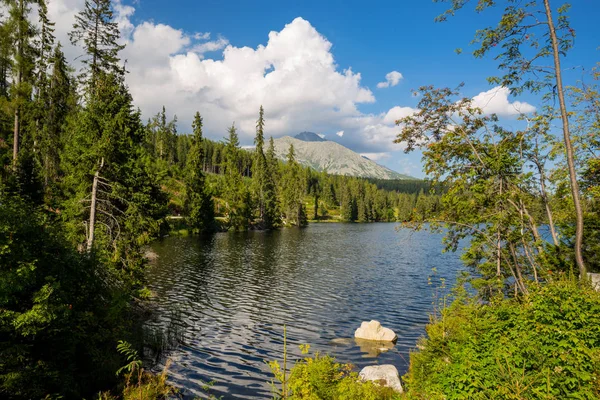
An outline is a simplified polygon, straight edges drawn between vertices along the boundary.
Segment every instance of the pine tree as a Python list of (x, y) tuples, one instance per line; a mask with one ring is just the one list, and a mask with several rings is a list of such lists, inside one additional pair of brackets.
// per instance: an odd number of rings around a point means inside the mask
[(206, 184), (203, 169), (204, 160), (202, 130), (202, 119), (198, 111), (196, 112), (193, 123), (193, 130), (192, 145), (187, 155), (186, 174), (186, 195), (185, 208), (189, 225), (195, 230), (202, 232), (209, 232), (214, 230), (214, 205), (210, 194)]
[(303, 199), (305, 190), (304, 185), (305, 182), (302, 175), (302, 170), (295, 158), (294, 146), (291, 144), (289, 149), (282, 179), (282, 200), (288, 224), (300, 226), (307, 224), (306, 214)]
[(50, 184), (56, 180), (59, 174), (60, 156), (62, 149), (64, 137), (63, 133), (68, 116), (76, 109), (76, 101), (75, 86), (62, 50), (59, 43), (55, 48), (50, 61), (52, 68), (46, 95), (47, 99), (44, 113), (40, 138), (40, 155), (47, 191)]
[(265, 200), (264, 195), (266, 180), (266, 171), (267, 173), (266, 159), (264, 151), (264, 111), (261, 105), (259, 113), (259, 118), (256, 124), (256, 135), (254, 140), (255, 150), (253, 155), (252, 172), (252, 190), (258, 212), (258, 217), (262, 226), (265, 222)]
[(82, 44), (86, 56), (82, 60), (84, 66), (80, 78), (89, 94), (95, 93), (100, 73), (122, 75), (126, 72), (119, 64), (120, 60), (118, 54), (125, 46), (118, 44), (120, 34), (117, 24), (114, 20), (111, 0), (86, 0), (84, 9), (75, 17), (76, 21), (69, 35), (72, 45)]
[(6, 25), (11, 34), (12, 55), (11, 53), (14, 79), (11, 88), (11, 100), (14, 113), (13, 142), (13, 165), (16, 169), (22, 131), (23, 121), (23, 112), (26, 106), (30, 102), (33, 80), (34, 60), (35, 50), (32, 42), (36, 32), (35, 28), (29, 18), (29, 15), (31, 10), (30, 6), (37, 2), (32, 0), (3, 0), (4, 4), (9, 8), (9, 17)]
[(45, 0), (38, 0), (38, 26), (39, 24), (38, 36), (35, 42), (35, 46), (37, 54), (36, 63), (36, 82), (35, 82), (37, 91), (36, 96), (38, 98), (44, 99), (48, 81), (47, 75), (49, 66), (54, 48), (54, 43), (55, 39), (54, 32), (54, 23), (49, 20), (48, 15), (47, 4)]
[(139, 247), (158, 234), (161, 223), (166, 213), (166, 199), (157, 182), (157, 178), (146, 169), (145, 134), (139, 111), (134, 111), (132, 99), (121, 75), (98, 73), (96, 93), (79, 113), (69, 119), (69, 132), (62, 158), (62, 165), (65, 175), (63, 182), (66, 197), (62, 215), (71, 226), (73, 240), (78, 243), (85, 242), (86, 234), (80, 227), (90, 214), (90, 191), (94, 176), (98, 176), (101, 183), (102, 195), (98, 216), (104, 218), (101, 224), (97, 224), (99, 230), (94, 248), (114, 261), (121, 279), (131, 285), (138, 285), (143, 263)]
[(229, 135), (226, 142), (225, 151), (225, 156), (226, 160), (225, 167), (225, 179), (224, 198), (226, 203), (227, 215), (227, 223), (230, 230), (241, 231), (247, 230), (251, 216), (250, 201), (250, 194), (243, 180), (240, 168), (239, 141), (235, 125), (232, 125), (228, 131)]
[(262, 228), (267, 229), (272, 229), (279, 224), (279, 208), (277, 198), (275, 178), (275, 169), (273, 161), (275, 157), (274, 152), (274, 145), (271, 138), (267, 155), (265, 155), (264, 146), (264, 110), (261, 105), (259, 113), (259, 118), (257, 121), (255, 143), (256, 147), (253, 155), (252, 176), (252, 187), (258, 209), (259, 217)]

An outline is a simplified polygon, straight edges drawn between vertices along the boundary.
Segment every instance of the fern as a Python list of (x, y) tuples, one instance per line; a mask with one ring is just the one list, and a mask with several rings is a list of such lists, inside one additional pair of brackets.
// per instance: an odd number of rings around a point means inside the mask
[(117, 348), (118, 352), (126, 356), (128, 363), (122, 367), (117, 370), (116, 375), (119, 376), (123, 371), (127, 371), (130, 375), (136, 370), (141, 368), (142, 362), (139, 357), (139, 354), (137, 350), (135, 350), (129, 342), (120, 340), (118, 343)]

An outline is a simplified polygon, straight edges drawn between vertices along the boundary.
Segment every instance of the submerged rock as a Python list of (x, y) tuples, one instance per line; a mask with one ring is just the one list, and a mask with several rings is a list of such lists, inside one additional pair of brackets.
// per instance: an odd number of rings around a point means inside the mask
[(145, 249), (143, 256), (146, 260), (150, 261), (154, 261), (158, 259), (159, 258), (158, 254), (154, 252), (151, 248), (150, 248), (149, 247)]
[(362, 357), (367, 358), (373, 358), (378, 356), (382, 353), (388, 352), (388, 351), (393, 349), (395, 345), (393, 342), (387, 341), (377, 341), (369, 340), (358, 338), (354, 338), (354, 342), (360, 349), (361, 353), (363, 353)]
[(372, 381), (378, 383), (382, 386), (388, 387), (399, 393), (403, 393), (403, 389), (400, 380), (398, 371), (394, 365), (386, 364), (387, 365), (368, 366), (362, 369), (359, 374), (359, 378), (363, 381)]
[(391, 329), (382, 327), (380, 323), (374, 319), (369, 322), (362, 322), (361, 327), (355, 331), (355, 338), (378, 341), (383, 342), (394, 342), (397, 340), (397, 336)]

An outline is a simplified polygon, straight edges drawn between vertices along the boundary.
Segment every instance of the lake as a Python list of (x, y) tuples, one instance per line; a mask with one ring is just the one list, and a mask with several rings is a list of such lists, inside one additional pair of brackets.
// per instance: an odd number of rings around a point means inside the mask
[[(398, 228), (398, 224), (376, 223), (371, 224), (313, 224), (303, 229), (292, 228), (271, 232), (219, 233), (209, 238), (189, 237), (170, 237), (154, 243), (152, 247), (158, 256), (149, 271), (149, 287), (156, 295), (157, 313), (150, 325), (175, 326), (183, 333), (183, 344), (171, 353), (170, 381), (181, 388), (185, 397), (204, 396), (203, 386), (206, 382), (215, 381), (209, 393), (224, 398), (270, 398), (270, 372), (266, 361), (283, 358), (283, 326), (287, 325), (288, 360), (302, 357), (298, 345), (308, 343), (313, 351), (328, 352), (342, 362), (349, 362), (361, 368), (367, 365), (391, 363), (403, 374), (407, 371), (410, 350), (415, 348), (418, 338), (424, 335), (424, 327), (439, 296), (440, 277), (451, 285), (462, 266), (457, 253), (442, 253), (441, 235)], [(397, 333), (398, 343), (386, 352), (354, 342), (353, 336), (362, 321), (377, 320)], [(427, 282), (433, 275), (433, 285)]]

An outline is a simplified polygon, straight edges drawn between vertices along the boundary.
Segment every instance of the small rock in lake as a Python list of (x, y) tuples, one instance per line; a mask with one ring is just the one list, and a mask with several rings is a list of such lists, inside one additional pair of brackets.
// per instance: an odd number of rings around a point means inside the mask
[(398, 393), (402, 393), (403, 389), (400, 380), (398, 371), (394, 365), (387, 364), (385, 365), (367, 366), (360, 371), (359, 378), (363, 381), (372, 381), (378, 383), (383, 386), (391, 388)]
[(397, 336), (391, 329), (382, 327), (380, 323), (374, 319), (369, 322), (362, 322), (361, 327), (355, 331), (355, 338), (378, 341), (387, 342), (394, 342), (397, 340)]

